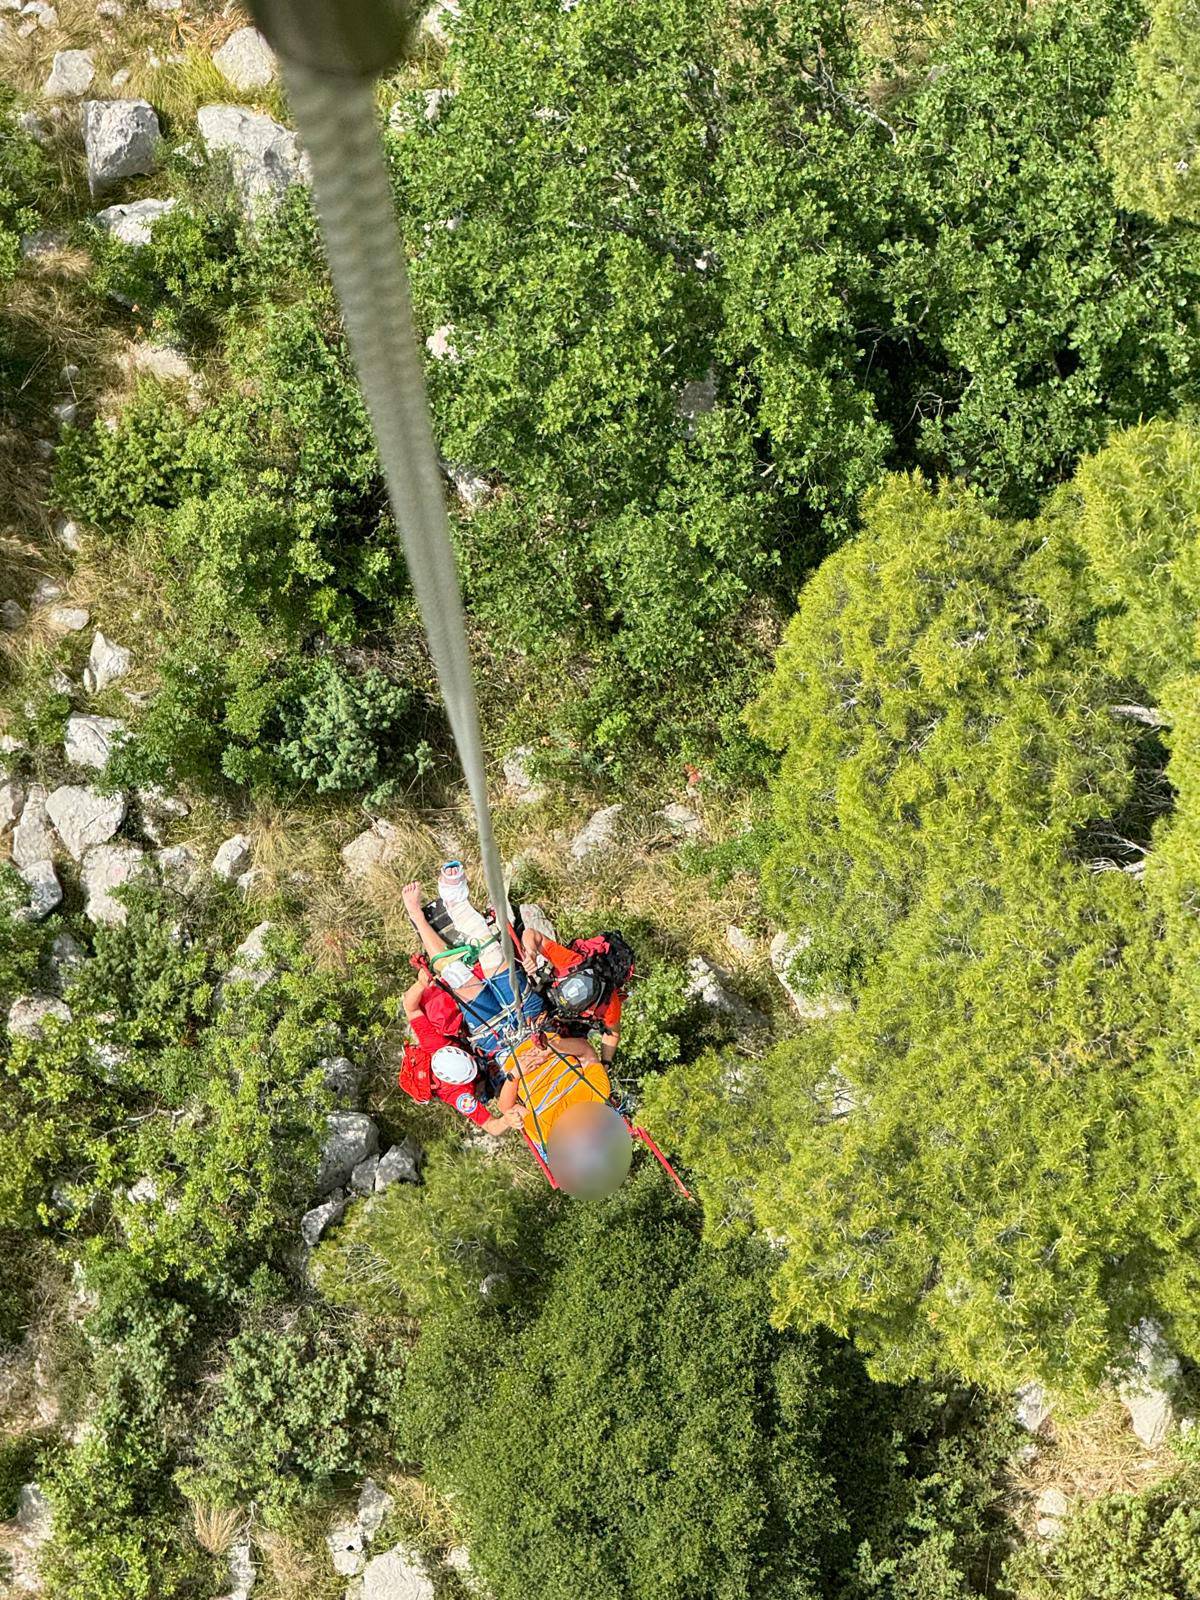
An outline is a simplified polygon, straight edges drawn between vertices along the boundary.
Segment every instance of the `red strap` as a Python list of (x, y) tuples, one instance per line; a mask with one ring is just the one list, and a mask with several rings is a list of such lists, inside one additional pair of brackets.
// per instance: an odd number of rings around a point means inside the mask
[(694, 1198), (650, 1135), (644, 1128), (630, 1125), (633, 1138), (643, 1143), (651, 1152), (670, 1177), (681, 1194), (690, 1201)]

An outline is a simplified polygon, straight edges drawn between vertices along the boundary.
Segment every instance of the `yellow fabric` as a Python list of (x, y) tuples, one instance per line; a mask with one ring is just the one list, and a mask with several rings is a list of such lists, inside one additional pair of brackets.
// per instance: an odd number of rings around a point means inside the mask
[(597, 1062), (584, 1065), (576, 1057), (551, 1055), (547, 1061), (537, 1066), (527, 1066), (524, 1059), (536, 1046), (532, 1039), (519, 1046), (516, 1052), (522, 1070), (516, 1079), (522, 1101), (530, 1108), (524, 1120), (524, 1131), (534, 1143), (540, 1145), (548, 1139), (552, 1126), (569, 1106), (584, 1101), (606, 1100), (611, 1092), (611, 1082), (603, 1065)]

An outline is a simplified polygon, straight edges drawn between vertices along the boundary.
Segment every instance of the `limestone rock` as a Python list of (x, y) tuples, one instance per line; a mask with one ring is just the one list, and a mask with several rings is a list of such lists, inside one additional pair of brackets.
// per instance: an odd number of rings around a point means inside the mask
[(82, 528), (77, 521), (63, 517), (58, 517), (54, 525), (54, 534), (59, 543), (70, 553), (78, 553), (82, 548)]
[(624, 809), (622, 803), (618, 802), (596, 811), (570, 844), (569, 853), (577, 861), (583, 861), (594, 855), (611, 848), (616, 842), (618, 824)]
[(229, 967), (225, 975), (224, 983), (249, 983), (256, 991), (278, 976), (277, 969), (271, 966), (265, 948), (265, 941), (272, 928), (271, 921), (264, 921), (255, 927), (245, 940), (235, 950)]
[(125, 801), (120, 794), (102, 795), (92, 786), (68, 786), (59, 787), (47, 798), (46, 811), (71, 856), (78, 862), (90, 846), (107, 843), (116, 834), (126, 814)]
[(1059, 1488), (1055, 1486), (1049, 1486), (1039, 1496), (1036, 1503), (1036, 1509), (1040, 1515), (1058, 1518), (1065, 1516), (1069, 1508), (1069, 1502), (1065, 1493)]
[(137, 790), (137, 797), (141, 818), (142, 830), (153, 843), (160, 845), (165, 843), (168, 825), (170, 821), (187, 817), (190, 811), (188, 804), (180, 798), (169, 795), (156, 784)]
[(64, 749), (65, 758), (69, 764), (97, 769), (104, 767), (127, 725), (122, 719), (74, 713), (67, 719)]
[(154, 860), (163, 884), (182, 891), (187, 888), (197, 873), (197, 860), (194, 852), (185, 845), (180, 844), (154, 850)]
[[(157, 114), (148, 102), (136, 99), (89, 100), (84, 105), (83, 128), (90, 192), (95, 195), (129, 177), (154, 173), (159, 163), (162, 140)], [(158, 206), (157, 216), (174, 205), (173, 201), (141, 201), (142, 206)], [(147, 243), (148, 238), (124, 241), (134, 243)]]
[(713, 410), (716, 402), (715, 374), (711, 371), (702, 379), (692, 380), (684, 384), (677, 403), (678, 413), (685, 423), (685, 433), (689, 438), (694, 434), (696, 421), (700, 416), (706, 415)]
[[(15, 1537), (5, 1540), (5, 1549), (11, 1561), (11, 1585), (5, 1592), (14, 1596), (22, 1593), (37, 1594), (44, 1593), (37, 1569), (40, 1548), (51, 1536), (53, 1516), (51, 1504), (36, 1483), (26, 1483), (19, 1491), (15, 1521)], [(52, 1426), (58, 1419), (56, 1402), (49, 1403), (46, 1408), (53, 1415), (45, 1415), (39, 1399), (39, 1417)]]
[(453, 364), (461, 360), (460, 352), (454, 342), (455, 328), (452, 324), (444, 324), (435, 329), (426, 339), (426, 349), (434, 360), (445, 360)]
[(241, 1539), (231, 1545), (227, 1553), (229, 1574), (230, 1590), (221, 1600), (248, 1600), (257, 1578), (257, 1569), (253, 1560), (251, 1546), (247, 1539)]
[(235, 186), (244, 211), (252, 217), (276, 206), (293, 184), (307, 178), (307, 166), (295, 134), (264, 114), (231, 105), (209, 105), (200, 108), (197, 117), (201, 137), (208, 155), (226, 154), (230, 160)]
[(46, 624), (53, 632), (63, 634), (83, 631), (90, 623), (90, 612), (84, 607), (54, 606), (50, 608), (46, 616)]
[(848, 1010), (848, 1003), (841, 998), (832, 996), (819, 997), (811, 996), (801, 989), (793, 974), (795, 962), (811, 941), (808, 934), (793, 938), (781, 931), (771, 940), (770, 953), (772, 967), (800, 1016), (807, 1021), (818, 1021)]
[(381, 1159), (378, 1155), (371, 1155), (354, 1167), (349, 1182), (349, 1187), (354, 1194), (365, 1197), (374, 1192), (376, 1175), (380, 1167)]
[(19, 250), (22, 259), (37, 262), (56, 256), (69, 247), (69, 237), (64, 231), (56, 229), (43, 229), (21, 236)]
[(42, 1039), (46, 1022), (51, 1021), (66, 1025), (72, 1021), (72, 1011), (60, 998), (44, 995), (28, 995), (19, 997), (13, 1001), (8, 1011), (7, 1024), (10, 1036)]
[(365, 877), (375, 869), (387, 866), (399, 854), (400, 840), (398, 832), (392, 824), (383, 819), (377, 819), (370, 827), (343, 847), (341, 854), (348, 875), (352, 877)]
[(39, 862), (48, 860), (53, 856), (56, 842), (47, 811), (47, 792), (43, 786), (36, 784), (30, 787), (13, 833), (12, 846), (12, 860), (18, 868), (30, 867)]
[(695, 838), (702, 832), (702, 823), (700, 817), (688, 806), (678, 803), (671, 803), (661, 809), (659, 813), (673, 834), (681, 838)]
[(368, 1115), (356, 1112), (335, 1112), (327, 1115), (327, 1136), (321, 1150), (316, 1182), (317, 1194), (326, 1195), (347, 1185), (356, 1166), (378, 1151), (379, 1140), (377, 1127)]
[(252, 836), (238, 833), (225, 840), (219, 847), (214, 857), (211, 868), (213, 875), (232, 882), (250, 868), (254, 843)]
[(23, 606), (14, 599), (9, 598), (0, 602), (0, 629), (11, 632), (19, 631), (27, 621), (27, 614)]
[(266, 88), (274, 81), (277, 70), (275, 55), (263, 35), (254, 27), (246, 26), (235, 31), (213, 55), (212, 60), (219, 73), (236, 89), (243, 92)]
[(1015, 1390), (1013, 1414), (1019, 1425), (1029, 1433), (1038, 1433), (1051, 1417), (1051, 1409), (1042, 1386), (1034, 1380), (1021, 1385)]
[(314, 1247), (329, 1226), (340, 1220), (347, 1207), (348, 1199), (343, 1190), (339, 1188), (332, 1193), (329, 1198), (305, 1213), (301, 1220), (300, 1229), (303, 1240), (309, 1247)]
[(420, 30), (438, 44), (444, 46), (449, 42), (450, 32), (460, 16), (459, 0), (435, 0), (421, 20)]
[(533, 753), (530, 746), (521, 746), (514, 749), (504, 760), (503, 770), (506, 783), (513, 798), (523, 804), (534, 804), (544, 800), (546, 790), (529, 771), (528, 762)]
[(363, 1571), (362, 1600), (434, 1600), (435, 1593), (431, 1579), (415, 1554), (401, 1546), (397, 1546), (369, 1561)]
[(374, 1482), (370, 1477), (364, 1480), (359, 1497), (357, 1511), (357, 1520), (368, 1543), (374, 1539), (387, 1515), (394, 1507), (394, 1498)]
[(30, 890), (29, 904), (13, 913), (16, 919), (28, 922), (40, 921), (62, 902), (63, 892), (52, 862), (48, 860), (39, 860), (19, 869), (20, 875)]
[(726, 943), (735, 955), (743, 959), (749, 959), (753, 957), (756, 951), (756, 942), (752, 936), (739, 926), (731, 924), (726, 926), (725, 935)]
[(424, 117), (427, 122), (435, 123), (441, 119), (457, 92), (454, 88), (439, 87), (423, 91)]
[(17, 780), (10, 780), (0, 786), (0, 831), (5, 831), (15, 823), (21, 815), (25, 802), (25, 793), (23, 785)]
[(170, 346), (148, 341), (131, 344), (122, 361), (131, 373), (149, 376), (162, 383), (186, 383), (194, 394), (199, 392), (199, 379), (191, 363), (182, 352)]
[(335, 1525), (325, 1537), (334, 1571), (339, 1575), (352, 1577), (361, 1572), (366, 1560), (366, 1540), (357, 1518)]
[(150, 244), (155, 223), (174, 208), (177, 202), (174, 198), (163, 200), (148, 198), (131, 203), (111, 205), (96, 214), (96, 221), (121, 243), (134, 248)]
[(112, 642), (98, 629), (94, 636), (87, 665), (83, 675), (84, 688), (91, 694), (98, 693), (128, 673), (132, 664), (132, 656), (130, 650)]
[(396, 1182), (418, 1183), (420, 1178), (419, 1167), (422, 1152), (411, 1138), (406, 1138), (402, 1143), (390, 1147), (380, 1160), (374, 1179), (374, 1191), (381, 1192)]
[(1180, 1363), (1168, 1343), (1161, 1327), (1155, 1320), (1146, 1318), (1139, 1322), (1132, 1331), (1131, 1342), (1132, 1369), (1119, 1383), (1118, 1390), (1121, 1401), (1129, 1415), (1134, 1433), (1147, 1448), (1155, 1448), (1162, 1443), (1174, 1419), (1173, 1394), (1181, 1373)]
[(318, 1064), (322, 1071), (325, 1087), (330, 1093), (350, 1107), (354, 1106), (362, 1096), (366, 1075), (366, 1068), (344, 1056), (329, 1056), (321, 1059)]
[(61, 598), (63, 591), (61, 584), (47, 577), (42, 577), (38, 582), (33, 592), (30, 602), (31, 609), (38, 609), (44, 607)]
[(114, 896), (114, 892), (140, 875), (144, 868), (144, 852), (135, 846), (124, 844), (102, 844), (89, 850), (83, 860), (80, 877), (86, 896), (85, 913), (93, 923), (122, 924), (127, 920), (127, 909)]
[(487, 478), (480, 473), (465, 465), (453, 462), (443, 462), (443, 469), (453, 487), (460, 502), (467, 511), (474, 511), (492, 495), (493, 489)]
[(684, 990), (684, 997), (730, 1018), (742, 1027), (752, 1028), (764, 1025), (765, 1021), (761, 1014), (728, 986), (728, 975), (701, 957), (693, 957), (688, 964), (688, 980)]
[(61, 991), (67, 989), (84, 965), (87, 958), (85, 949), (70, 933), (65, 930), (56, 935), (51, 945), (50, 959), (54, 974), (54, 985)]
[(86, 93), (95, 76), (95, 66), (92, 51), (84, 49), (71, 49), (57, 52), (53, 59), (52, 70), (41, 91), (46, 98), (55, 99), (79, 98)]

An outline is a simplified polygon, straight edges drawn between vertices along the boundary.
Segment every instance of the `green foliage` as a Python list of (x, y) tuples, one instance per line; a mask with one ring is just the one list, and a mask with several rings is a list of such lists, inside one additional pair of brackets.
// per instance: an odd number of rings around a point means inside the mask
[(1194, 0), (1155, 0), (1150, 6), (1150, 26), (1147, 35), (1135, 45), (1133, 56), (1137, 76), (1126, 103), (1106, 132), (1106, 154), (1113, 170), (1115, 195), (1121, 205), (1144, 212), (1164, 223), (1175, 219), (1200, 223), (1200, 13)]
[(15, 97), (5, 86), (0, 91), (0, 114), (5, 126), (5, 137), (0, 146), (0, 285), (13, 276), (20, 258), (19, 247), (21, 235), (33, 230), (37, 224), (35, 202), (44, 183), (44, 164), (35, 141), (16, 125)]
[(195, 1443), (197, 1463), (181, 1480), (192, 1496), (221, 1506), (253, 1502), (270, 1514), (321, 1496), (340, 1478), (364, 1472), (390, 1433), (389, 1415), (398, 1400), (403, 1371), (402, 1346), (363, 1347), (350, 1331), (341, 1335), (312, 1311), (300, 1310), (283, 1321), (265, 1321), (240, 1333), (229, 1345), (226, 1360), (216, 1380), (212, 1406)]
[[(814, 994), (849, 1001), (759, 1064), (718, 1057), (652, 1086), (648, 1114), (693, 1165), (715, 1229), (740, 1211), (788, 1243), (775, 1275), (780, 1316), (850, 1332), (889, 1377), (949, 1369), (999, 1388), (1028, 1373), (1059, 1389), (1086, 1389), (1122, 1354), (1130, 1324), (1148, 1311), (1168, 1318), (1185, 1349), (1196, 1345), (1194, 1092), (1188, 1070), (1197, 1038), (1193, 760), (1194, 655), (1197, 486), (1187, 425), (1135, 429), (1088, 462), (1037, 523), (1004, 523), (969, 493), (898, 477), (869, 498), (863, 535), (827, 561), (806, 588), (755, 723), (783, 755), (774, 793), (778, 841), (766, 864), (775, 911), (802, 939), (794, 976)], [(1182, 717), (1170, 734), (1174, 815), (1159, 734), (1109, 708), (1159, 692)]]
[(1137, 1495), (1111, 1495), (1076, 1510), (1067, 1520), (1059, 1541), (1026, 1547), (1006, 1568), (1006, 1578), (1023, 1600), (1158, 1600), (1169, 1595), (1174, 1600), (1192, 1600), (1200, 1594), (1200, 1507), (1194, 1473), (1185, 1473)]

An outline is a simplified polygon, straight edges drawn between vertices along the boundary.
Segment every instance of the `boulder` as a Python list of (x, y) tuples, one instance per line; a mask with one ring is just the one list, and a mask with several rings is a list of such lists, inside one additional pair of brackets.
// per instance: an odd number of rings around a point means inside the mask
[(83, 631), (90, 623), (90, 612), (84, 607), (56, 606), (49, 609), (46, 616), (46, 625), (55, 633), (64, 634)]
[(48, 99), (70, 99), (82, 97), (88, 90), (95, 76), (95, 66), (92, 51), (84, 49), (69, 49), (55, 53), (50, 74), (43, 86), (42, 93)]
[(367, 1542), (373, 1540), (395, 1503), (393, 1497), (374, 1482), (370, 1477), (364, 1480), (359, 1497), (357, 1511), (357, 1520)]
[(702, 832), (702, 823), (698, 814), (689, 807), (679, 803), (671, 803), (661, 809), (659, 814), (666, 823), (671, 833), (680, 838), (695, 838)]
[(106, 843), (116, 834), (126, 815), (125, 801), (120, 794), (102, 795), (93, 786), (67, 786), (58, 787), (47, 799), (46, 811), (69, 853), (77, 861), (81, 860), (86, 850), (93, 846)]
[(1133, 1432), (1148, 1449), (1156, 1448), (1163, 1442), (1174, 1420), (1173, 1396), (1181, 1374), (1181, 1367), (1158, 1322), (1148, 1318), (1140, 1321), (1131, 1332), (1131, 1368), (1118, 1385), (1119, 1397), (1129, 1416)]
[(225, 840), (219, 847), (213, 859), (211, 867), (213, 875), (231, 882), (235, 880), (248, 870), (251, 864), (254, 842), (252, 836), (238, 833)]
[(467, 511), (474, 511), (492, 495), (493, 489), (487, 478), (470, 467), (454, 462), (443, 462), (443, 470), (453, 487), (460, 502)]
[(186, 889), (197, 875), (197, 860), (194, 852), (187, 846), (181, 844), (154, 850), (154, 860), (161, 879), (166, 886), (180, 890)]
[(504, 777), (510, 793), (514, 799), (523, 804), (534, 804), (544, 800), (546, 790), (530, 773), (528, 763), (533, 752), (530, 746), (518, 746), (503, 761)]
[(177, 202), (174, 198), (163, 200), (148, 198), (136, 202), (112, 205), (97, 213), (95, 220), (121, 243), (134, 248), (150, 244), (155, 223), (174, 208)]
[(379, 1140), (377, 1127), (368, 1115), (357, 1112), (335, 1112), (326, 1115), (327, 1135), (321, 1150), (316, 1181), (317, 1194), (325, 1196), (349, 1183), (355, 1167), (378, 1151)]
[(1029, 1381), (1019, 1386), (1014, 1393), (1013, 1415), (1018, 1424), (1029, 1433), (1037, 1434), (1051, 1418), (1051, 1409), (1042, 1386), (1035, 1381)]
[(122, 924), (127, 920), (127, 909), (114, 896), (114, 892), (139, 876), (144, 869), (144, 852), (135, 846), (124, 844), (102, 844), (89, 850), (83, 860), (80, 877), (86, 896), (85, 913), (93, 923)]
[(88, 956), (82, 945), (68, 932), (63, 931), (56, 935), (51, 945), (50, 960), (54, 975), (54, 985), (61, 991), (68, 988), (85, 963)]
[(434, 1587), (418, 1556), (401, 1546), (396, 1547), (370, 1560), (363, 1570), (361, 1600), (434, 1600)]
[(770, 955), (772, 968), (800, 1016), (807, 1021), (819, 1021), (848, 1010), (848, 1002), (836, 996), (813, 997), (801, 989), (793, 974), (796, 961), (811, 941), (806, 933), (794, 938), (781, 931), (771, 940)]
[(374, 1178), (374, 1192), (381, 1192), (396, 1182), (419, 1183), (421, 1150), (411, 1138), (406, 1138), (402, 1143), (390, 1147), (380, 1160)]
[(254, 216), (275, 207), (294, 183), (307, 180), (307, 165), (295, 134), (264, 114), (231, 105), (209, 105), (200, 108), (197, 114), (200, 135), (209, 156), (224, 154), (229, 158), (235, 186), (243, 209), (247, 215)]
[[(53, 1515), (51, 1503), (35, 1482), (22, 1485), (18, 1495), (16, 1516), (14, 1522), (15, 1536), (4, 1540), (4, 1548), (11, 1564), (5, 1576), (12, 1581), (4, 1593), (14, 1595), (25, 1593), (39, 1594), (44, 1592), (37, 1568), (40, 1550), (52, 1533)], [(44, 1414), (42, 1400), (38, 1402), (39, 1417), (52, 1425), (58, 1420), (57, 1402), (46, 1396), (48, 1415)]]
[(325, 1537), (334, 1571), (341, 1576), (352, 1577), (361, 1572), (366, 1560), (366, 1540), (358, 1519), (354, 1518), (335, 1525)]
[(445, 360), (453, 364), (459, 362), (461, 358), (458, 348), (454, 342), (455, 328), (452, 324), (444, 324), (435, 329), (426, 339), (426, 349), (434, 360)]
[(73, 713), (67, 720), (64, 753), (69, 764), (97, 769), (104, 767), (127, 725), (122, 719)]
[(684, 998), (727, 1016), (741, 1026), (751, 1028), (765, 1025), (765, 1019), (758, 1011), (728, 987), (728, 975), (701, 957), (693, 957), (688, 964), (688, 979), (684, 989)]
[(435, 0), (421, 19), (420, 30), (436, 43), (445, 46), (449, 41), (450, 33), (460, 14), (459, 0)]
[(29, 888), (30, 896), (28, 904), (13, 914), (19, 920), (29, 922), (40, 921), (62, 902), (63, 892), (52, 862), (48, 860), (39, 860), (19, 869), (20, 875)]
[(21, 236), (19, 247), (21, 259), (37, 262), (56, 256), (69, 248), (69, 237), (64, 231), (56, 229), (43, 229)]
[(377, 1154), (368, 1157), (354, 1168), (349, 1181), (349, 1187), (354, 1194), (365, 1197), (373, 1193), (375, 1189), (375, 1179), (382, 1160)]
[(236, 89), (243, 92), (266, 88), (274, 81), (277, 73), (276, 59), (273, 51), (261, 33), (251, 25), (237, 29), (212, 56), (213, 63), (222, 77)]
[(253, 1560), (251, 1545), (247, 1539), (241, 1539), (232, 1544), (227, 1552), (229, 1591), (220, 1600), (248, 1600), (257, 1580), (257, 1569)]
[(131, 374), (149, 376), (162, 383), (186, 383), (195, 394), (199, 392), (199, 379), (193, 366), (184, 354), (173, 347), (149, 341), (133, 342), (121, 360)]
[(569, 853), (574, 860), (583, 861), (594, 855), (612, 848), (616, 841), (618, 824), (624, 809), (623, 805), (619, 802), (596, 811), (570, 844)]
[(398, 832), (392, 824), (382, 819), (377, 819), (370, 827), (343, 847), (341, 854), (349, 877), (365, 877), (375, 870), (390, 864), (400, 852), (400, 840)]
[(741, 959), (750, 959), (755, 955), (757, 946), (754, 938), (739, 926), (731, 924), (726, 926), (725, 935), (726, 943), (732, 952)]
[(52, 858), (57, 841), (50, 823), (47, 808), (47, 792), (43, 786), (36, 784), (29, 789), (19, 818), (13, 832), (11, 851), (14, 864), (22, 869)]
[(14, 599), (10, 598), (0, 601), (0, 629), (11, 632), (19, 631), (27, 623), (27, 614), (24, 607)]
[(63, 548), (72, 553), (79, 553), (82, 548), (83, 537), (81, 525), (75, 520), (59, 516), (54, 522), (54, 535)]
[(458, 92), (453, 88), (439, 87), (422, 91), (424, 107), (423, 115), (426, 122), (435, 123), (442, 117)]
[(98, 630), (94, 636), (83, 678), (84, 688), (91, 694), (98, 693), (128, 673), (132, 663), (131, 651), (114, 643)]
[(10, 780), (0, 785), (0, 831), (5, 831), (16, 823), (20, 817), (25, 803), (25, 795), (24, 786), (17, 780)]
[(366, 1068), (344, 1056), (330, 1056), (321, 1059), (317, 1064), (322, 1070), (325, 1088), (347, 1106), (352, 1107), (360, 1100), (365, 1084)]
[(270, 921), (262, 921), (235, 950), (229, 967), (223, 980), (223, 984), (238, 983), (249, 983), (256, 991), (278, 976), (278, 970), (270, 965), (265, 948), (265, 941), (273, 926)]
[(43, 1038), (45, 1024), (50, 1021), (65, 1025), (72, 1021), (72, 1011), (60, 998), (44, 995), (29, 995), (19, 997), (12, 1002), (7, 1015), (7, 1026), (11, 1037)]
[(347, 1207), (348, 1198), (343, 1190), (338, 1188), (327, 1199), (304, 1214), (301, 1220), (300, 1229), (303, 1240), (310, 1247), (314, 1247), (329, 1226), (340, 1220)]
[[(83, 107), (83, 132), (90, 192), (95, 195), (130, 177), (154, 173), (159, 163), (162, 140), (157, 114), (148, 102), (136, 99), (88, 100)], [(160, 207), (158, 214), (174, 205), (173, 201), (144, 201), (139, 204)], [(148, 243), (148, 238), (124, 241), (134, 243)]]

